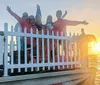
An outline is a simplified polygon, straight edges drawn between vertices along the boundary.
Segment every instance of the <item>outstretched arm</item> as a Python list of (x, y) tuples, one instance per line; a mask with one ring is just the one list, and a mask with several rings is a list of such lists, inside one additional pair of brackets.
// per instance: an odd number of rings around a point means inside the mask
[(67, 16), (67, 12), (66, 10), (62, 17), (62, 19), (65, 18), (66, 14)]
[(75, 26), (79, 24), (87, 25), (89, 23), (85, 21), (76, 21), (66, 20), (67, 25), (70, 26)]
[(36, 16), (39, 15), (41, 18), (41, 12), (40, 7), (37, 3), (37, 7)]
[(17, 14), (13, 12), (9, 6), (7, 6), (7, 10), (12, 16), (18, 20), (18, 22), (20, 22), (21, 24), (22, 18), (17, 15)]

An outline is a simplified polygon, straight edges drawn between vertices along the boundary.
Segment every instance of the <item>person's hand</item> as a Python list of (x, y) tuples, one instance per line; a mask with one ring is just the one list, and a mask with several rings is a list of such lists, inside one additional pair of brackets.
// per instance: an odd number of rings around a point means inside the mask
[(11, 11), (11, 8), (8, 6), (7, 5), (7, 10), (8, 12)]
[(65, 11), (65, 15), (67, 15), (67, 11)]
[(83, 23), (81, 24), (88, 25), (89, 24), (86, 20), (81, 22)]
[(37, 8), (41, 8), (40, 7), (37, 3)]

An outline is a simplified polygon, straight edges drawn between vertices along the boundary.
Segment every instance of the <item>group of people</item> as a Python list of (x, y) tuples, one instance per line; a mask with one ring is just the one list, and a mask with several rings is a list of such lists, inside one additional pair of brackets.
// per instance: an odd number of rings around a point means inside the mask
[(60, 32), (63, 31), (63, 33), (66, 29), (66, 26), (74, 26), (80, 24), (88, 25), (87, 24), (89, 23), (85, 21), (73, 21), (65, 19), (62, 19), (67, 15), (67, 11), (64, 12), (66, 13), (62, 15), (62, 11), (61, 10), (57, 10), (56, 14), (57, 20), (54, 22), (53, 23), (52, 16), (50, 15), (47, 16), (46, 24), (42, 24), (42, 19), (41, 21), (42, 17), (41, 10), (40, 11), (40, 7), (38, 4), (37, 7), (36, 16), (32, 15), (29, 16), (27, 12), (24, 12), (22, 16), (23, 17), (18, 16), (17, 14), (13, 12), (9, 6), (7, 6), (7, 11), (14, 17), (15, 17), (20, 24), (21, 28), (21, 30), (23, 33), (25, 26), (28, 31), (31, 27), (33, 28), (37, 27), (35, 28), (42, 29), (44, 27), (51, 29), (55, 29)]
[[(36, 31), (37, 28), (40, 32), (42, 28), (43, 29), (48, 29), (52, 30), (60, 32), (58, 33), (62, 32), (64, 33), (65, 36), (66, 34), (66, 26), (75, 26), (79, 24), (87, 25), (89, 23), (85, 21), (73, 21), (65, 19), (64, 19), (67, 14), (67, 12), (66, 10), (64, 14), (63, 15), (61, 10), (57, 10), (56, 14), (57, 20), (53, 22), (53, 19), (51, 15), (49, 15), (48, 14), (47, 19), (45, 24), (42, 23), (42, 14), (40, 8), (39, 4), (38, 6), (37, 4), (36, 16), (32, 15), (28, 15), (28, 13), (26, 12), (23, 13), (22, 17), (18, 16), (17, 14), (13, 12), (9, 6), (7, 6), (7, 11), (16, 19), (17, 19), (18, 22), (15, 27), (15, 32), (18, 32), (18, 30), (21, 32), (25, 32), (24, 31), (26, 27), (26, 32), (29, 33), (30, 33), (30, 30), (31, 28)], [(23, 52), (24, 48), (24, 44), (23, 43), (24, 39), (23, 37), (20, 39), (21, 43), (21, 47), (22, 45), (21, 49)], [(33, 51), (33, 56), (37, 56), (36, 48), (36, 44), (34, 46), (33, 44), (34, 53)], [(27, 48), (29, 47), (30, 49), (30, 41), (27, 37)], [(4, 65), (0, 65), (0, 69), (4, 69)], [(83, 28), (82, 31), (81, 29), (83, 35), (80, 36), (86, 35), (84, 33), (84, 32)], [(45, 47), (45, 51), (47, 51), (47, 47), (45, 45), (46, 49)], [(52, 53), (52, 50), (50, 50), (50, 53)], [(24, 61), (24, 59), (20, 59), (23, 61)], [(17, 28), (21, 28), (19, 29)], [(46, 54), (45, 56), (47, 56)], [(59, 35), (60, 37), (60, 34)], [(59, 43), (60, 45), (60, 42)]]
[[(65, 36), (66, 34), (66, 26), (75, 26), (79, 24), (87, 25), (89, 23), (85, 21), (73, 21), (65, 19), (63, 18), (67, 15), (67, 11), (66, 10), (64, 14), (63, 15), (61, 10), (57, 10), (56, 14), (57, 20), (53, 22), (52, 16), (50, 15), (47, 16), (46, 24), (42, 24), (42, 15), (41, 10), (39, 5), (37, 5), (36, 16), (32, 15), (29, 16), (27, 12), (24, 12), (22, 16), (23, 17), (18, 16), (17, 14), (13, 12), (9, 6), (7, 6), (7, 11), (16, 19), (17, 19), (18, 22), (16, 26), (15, 27), (15, 31), (18, 31), (19, 26), (18, 28), (19, 25), (20, 27), (20, 31), (23, 32), (24, 32), (25, 27), (26, 28), (26, 32), (29, 33), (30, 33), (30, 30), (31, 28), (36, 31), (37, 28), (40, 32), (41, 30), (42, 29), (48, 29), (52, 30), (57, 31), (60, 33), (63, 32)], [(27, 37), (27, 47), (30, 47), (30, 41)], [(33, 46), (34, 50), (36, 50), (36, 46), (37, 45)], [(37, 52), (34, 52), (35, 54), (32, 55), (36, 56), (36, 53)], [(22, 42), (25, 41), (23, 39), (25, 38), (22, 38)], [(22, 49), (23, 48), (24, 51), (24, 45), (23, 47), (20, 48)], [(20, 45), (22, 46), (23, 44)]]

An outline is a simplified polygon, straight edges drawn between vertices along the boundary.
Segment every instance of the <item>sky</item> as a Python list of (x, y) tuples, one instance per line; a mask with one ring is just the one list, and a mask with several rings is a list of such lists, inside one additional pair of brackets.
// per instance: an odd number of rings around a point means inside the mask
[(96, 39), (100, 40), (100, 31), (99, 33), (100, 25), (100, 0), (0, 0), (0, 31), (3, 30), (4, 30), (4, 23), (6, 23), (6, 21), (9, 25), (9, 30), (11, 25), (15, 26), (14, 25), (16, 24), (17, 20), (14, 18), (7, 12), (6, 7), (6, 6), (10, 6), (12, 10), (13, 11), (19, 15), (20, 16), (22, 16), (23, 11), (24, 12), (28, 12), (29, 15), (34, 15), (35, 17), (36, 11), (36, 4), (39, 4), (41, 8), (42, 14), (42, 22), (44, 23), (46, 22), (46, 18), (48, 15), (52, 15), (53, 17), (53, 21), (57, 20), (56, 19), (56, 11), (60, 9), (64, 13), (67, 9), (68, 13), (65, 18), (65, 19), (72, 20), (80, 21), (87, 20), (87, 21), (89, 24), (85, 26), (84, 25), (70, 26), (67, 27), (67, 31), (70, 32), (75, 33), (73, 32), (81, 34), (80, 33), (81, 28), (84, 28), (86, 34), (93, 34), (98, 38)]

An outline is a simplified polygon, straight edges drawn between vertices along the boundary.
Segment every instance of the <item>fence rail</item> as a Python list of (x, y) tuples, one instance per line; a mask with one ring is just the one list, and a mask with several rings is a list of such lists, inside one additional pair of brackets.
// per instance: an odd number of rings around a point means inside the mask
[[(62, 70), (79, 68), (81, 66), (80, 57), (81, 57), (80, 52), (80, 48), (78, 48), (78, 44), (79, 46), (77, 39), (76, 40), (77, 36), (74, 34), (73, 36), (69, 35), (69, 37), (66, 32), (66, 37), (62, 32), (60, 36), (59, 34), (61, 33), (57, 32), (52, 31), (54, 30), (49, 30), (45, 29), (39, 30), (38, 29), (34, 30), (32, 28), (30, 29), (30, 33), (27, 33), (27, 29), (25, 29), (23, 33), (21, 32), (14, 32), (13, 30), (13, 26), (11, 27), (11, 31), (8, 31), (8, 25), (9, 24), (5, 23), (4, 28), (5, 29), (4, 32), (5, 41), (4, 50), (4, 76), (8, 76), (8, 71), (10, 68), (12, 73), (13, 73), (15, 68), (17, 68), (19, 73), (20, 71), (21, 73), (21, 68), (25, 68), (25, 72), (27, 72), (29, 67), (30, 69), (31, 67), (31, 71), (40, 71), (40, 69), (44, 70), (48, 69), (47, 70), (53, 69), (54, 70)], [(10, 55), (10, 63), (8, 63), (8, 51)], [(14, 40), (14, 37), (18, 38), (17, 39), (17, 41)], [(9, 41), (8, 37), (12, 38)], [(22, 49), (22, 45), (23, 46), (24, 50), (20, 50)], [(7, 42), (10, 41), (10, 43)], [(9, 48), (9, 52), (8, 50)], [(22, 43), (23, 41), (23, 44)]]

